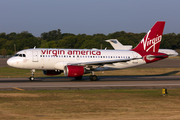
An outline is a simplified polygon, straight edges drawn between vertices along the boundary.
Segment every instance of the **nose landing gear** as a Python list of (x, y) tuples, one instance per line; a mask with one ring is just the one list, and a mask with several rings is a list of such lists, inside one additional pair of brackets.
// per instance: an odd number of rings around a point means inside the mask
[(34, 75), (35, 69), (32, 69), (31, 72), (31, 77), (29, 77), (30, 82), (31, 81), (34, 81), (35, 77), (34, 79)]

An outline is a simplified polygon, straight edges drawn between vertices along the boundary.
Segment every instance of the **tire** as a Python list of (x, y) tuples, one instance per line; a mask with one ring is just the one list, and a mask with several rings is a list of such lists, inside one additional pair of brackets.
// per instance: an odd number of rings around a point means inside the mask
[(93, 75), (91, 75), (90, 74), (89, 79), (92, 80)]
[(31, 81), (34, 81), (35, 78), (33, 77), (29, 77), (30, 82)]
[(91, 77), (90, 75), (90, 80), (93, 81), (97, 81), (97, 76), (96, 75), (92, 75)]

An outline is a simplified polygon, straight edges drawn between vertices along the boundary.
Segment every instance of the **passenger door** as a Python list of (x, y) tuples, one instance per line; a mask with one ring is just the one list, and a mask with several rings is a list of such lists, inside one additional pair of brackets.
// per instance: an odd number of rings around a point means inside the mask
[(38, 51), (33, 50), (32, 55), (32, 61), (34, 62), (38, 62)]

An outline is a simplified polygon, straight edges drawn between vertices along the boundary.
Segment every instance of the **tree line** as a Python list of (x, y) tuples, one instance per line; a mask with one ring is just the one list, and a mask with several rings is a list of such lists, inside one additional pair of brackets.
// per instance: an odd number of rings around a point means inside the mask
[[(17, 33), (13, 32), (9, 34), (4, 33), (0, 33), (0, 54), (3, 55), (12, 55), (14, 54), (18, 51), (25, 49), (32, 48), (36, 45), (36, 48), (64, 48), (81, 49), (85, 49), (83, 48), (89, 49), (93, 48), (102, 49), (106, 48), (109, 49), (113, 49), (111, 45), (103, 40), (112, 39), (117, 39), (124, 45), (131, 45), (135, 47), (145, 35), (147, 33), (127, 33), (124, 31), (120, 31), (108, 34), (109, 35), (100, 34), (88, 35), (84, 34), (80, 34), (76, 35), (71, 33), (61, 33), (60, 29), (57, 30), (53, 30), (48, 32), (41, 33), (41, 37), (36, 37), (27, 31), (24, 31), (20, 33)], [(160, 48), (169, 49), (180, 49), (180, 34), (170, 33), (163, 35), (161, 43)]]

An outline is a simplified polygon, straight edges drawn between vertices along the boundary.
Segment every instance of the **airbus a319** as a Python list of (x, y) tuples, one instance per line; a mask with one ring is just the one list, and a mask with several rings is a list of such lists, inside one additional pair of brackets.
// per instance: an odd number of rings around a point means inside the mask
[(44, 75), (56, 75), (60, 74), (64, 72), (64, 75), (68, 77), (74, 77), (79, 80), (83, 78), (81, 77), (85, 74), (91, 73), (90, 80), (94, 81), (98, 80), (97, 76), (94, 73), (94, 71), (116, 70), (121, 69), (128, 68), (150, 63), (167, 58), (170, 55), (163, 53), (159, 52), (159, 48), (165, 24), (165, 21), (157, 21), (151, 29), (147, 33), (145, 36), (135, 48), (130, 50), (122, 50), (114, 49), (116, 50), (84, 49), (55, 49), (39, 48), (27, 49), (20, 51), (14, 56), (7, 60), (7, 64), (12, 67), (24, 69), (31, 69), (31, 77), (29, 78), (32, 82), (34, 79), (34, 74), (35, 70), (43, 70)]

